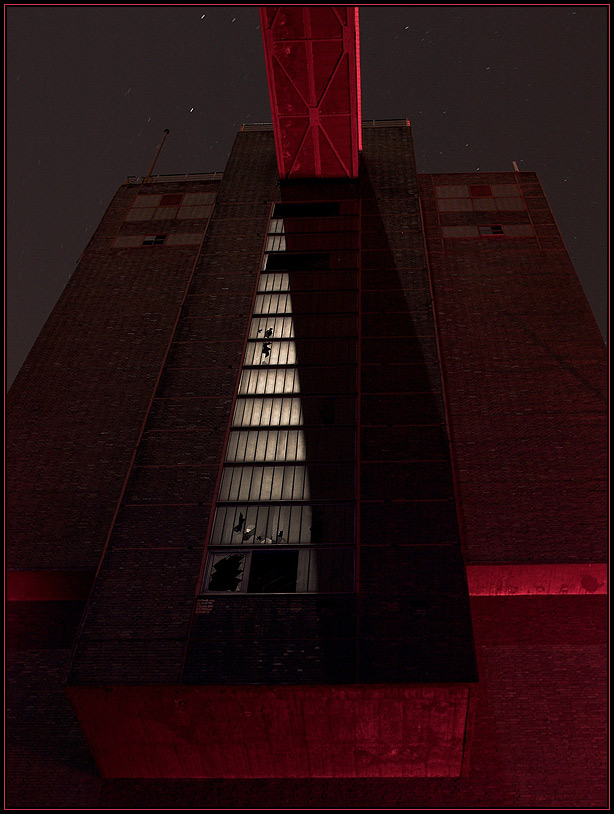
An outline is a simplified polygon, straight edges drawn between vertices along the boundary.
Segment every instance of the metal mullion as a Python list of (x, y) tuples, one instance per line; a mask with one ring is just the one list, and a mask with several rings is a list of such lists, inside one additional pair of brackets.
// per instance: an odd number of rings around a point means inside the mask
[(241, 428), (245, 428), (251, 426), (251, 417), (253, 413), (254, 407), (254, 403), (255, 399), (251, 397), (248, 405), (248, 400), (245, 400), (243, 411), (241, 419)]
[(271, 420), (273, 400), (277, 396), (275, 394), (266, 397), (266, 402), (263, 402), (263, 408), (261, 414), (261, 420), (260, 425), (268, 427), (271, 426)]
[(232, 482), (232, 474), (224, 464), (217, 494), (217, 501), (226, 501), (230, 500), (230, 489)]
[(235, 401), (234, 411), (231, 423), (231, 427), (241, 426), (241, 422), (238, 422), (239, 414), (239, 408), (240, 400), (238, 397)]
[(294, 499), (295, 497), (295, 492), (296, 472), (296, 465), (292, 467), (292, 484), (290, 492), (290, 500)]
[(241, 454), (241, 460), (244, 464), (248, 462), (247, 452), (249, 448), (250, 433), (254, 431), (251, 429), (241, 430), (241, 439), (237, 443), (237, 460), (239, 460), (239, 451)]
[(259, 396), (258, 400), (258, 404), (255, 403), (250, 417), (250, 421), (249, 426), (253, 428), (262, 426), (262, 417), (264, 409), (265, 399)]
[(231, 493), (231, 499), (238, 501), (242, 500), (241, 491), (243, 479), (244, 467), (229, 467), (231, 470), (231, 485), (233, 488), (236, 483), (236, 495)]
[[(302, 534), (301, 535), (302, 523), (302, 506), (297, 506), (291, 505), (289, 511), (289, 517), (288, 540), (290, 541), (293, 536), (296, 536), (297, 542), (300, 542)], [(293, 535), (294, 526), (298, 525), (298, 534)], [(298, 524), (295, 518), (298, 513)]]
[(277, 462), (277, 451), (279, 440), (279, 431), (277, 430), (267, 429), (267, 437), (265, 447), (265, 459), (269, 461), (269, 442), (272, 441), (272, 433), (276, 433), (275, 440), (273, 447), (273, 455), (272, 460)]
[(259, 529), (261, 522), (261, 512), (263, 507), (261, 505), (257, 505), (255, 508), (254, 531), (252, 536), (248, 542), (252, 544), (256, 545), (256, 538), (258, 535)]
[[(256, 434), (256, 439), (254, 455), (254, 461), (258, 460), (260, 455), (262, 454), (262, 460), (266, 462), (267, 458), (268, 430), (261, 427), (253, 430)], [(264, 439), (264, 450), (262, 447), (263, 437)]]
[(233, 433), (231, 432), (229, 436), (226, 452), (225, 461), (228, 462), (233, 460), (233, 454), (232, 447), (234, 446), (235, 449), (234, 454), (234, 460), (236, 460), (236, 447), (237, 443), (235, 439), (233, 444)]
[(292, 394), (296, 393), (294, 389), (296, 384), (296, 369), (294, 368), (289, 368), (291, 369), (286, 369), (285, 373), (285, 377), (286, 377), (291, 374), (292, 378), (292, 390), (290, 391)]
[(233, 427), (241, 427), (245, 426), (247, 404), (247, 400), (239, 397), (235, 403), (235, 409), (233, 419)]
[(273, 529), (271, 533), (271, 539), (277, 540), (280, 529), (280, 525), (282, 521), (282, 512), (283, 508), (279, 505), (275, 504), (269, 506), (269, 524), (273, 524)]
[[(236, 436), (234, 443), (234, 456), (233, 460), (240, 463), (245, 461), (245, 457), (244, 450), (241, 449), (242, 437), (241, 439), (241, 434), (241, 432), (234, 433)], [(230, 441), (232, 438), (233, 434), (232, 432), (229, 441), (229, 450), (230, 448)]]
[[(217, 508), (215, 512), (215, 517), (213, 526), (211, 534), (211, 540), (215, 540), (216, 536), (220, 539), (223, 539), (224, 535), (225, 517), (226, 519), (227, 509), (225, 508)], [(224, 514), (224, 521), (221, 520), (221, 515), (222, 511)], [(220, 530), (220, 524), (221, 526), (221, 533)]]
[[(283, 397), (281, 398), (276, 397), (275, 399), (271, 399), (271, 408), (269, 416), (269, 422), (268, 426), (279, 426), (281, 423), (281, 415), (283, 407)], [(279, 405), (279, 419), (274, 424), (273, 419), (276, 412), (277, 412), (276, 405)]]
[(233, 481), (233, 473), (228, 466), (224, 466), (220, 483), (220, 487), (218, 491), (218, 500), (227, 501), (232, 499), (231, 492)]
[(298, 414), (296, 417), (297, 421), (296, 420), (297, 426), (301, 422), (302, 418), (302, 407), (300, 398), (293, 397), (290, 410), (290, 419), (292, 422), (293, 414), (296, 410)]
[(260, 482), (259, 486), (258, 495), (253, 498), (256, 502), (262, 502), (262, 491), (264, 479), (264, 467), (263, 467), (261, 472), (260, 473)]
[(241, 426), (245, 426), (248, 419), (248, 409), (253, 412), (253, 397), (249, 399), (243, 399), (243, 411), (241, 421)]
[(280, 487), (280, 500), (283, 500), (284, 485), (285, 473), (285, 467), (282, 463), (282, 465), (273, 467), (276, 475), (273, 480), (274, 485), (276, 478), (279, 483)]
[(285, 461), (296, 461), (296, 449), (295, 452), (294, 457), (290, 457), (292, 452), (290, 442), (290, 434), (291, 430), (287, 429), (282, 430), (285, 434), (286, 439), (285, 450)]
[(223, 535), (223, 539), (229, 539), (231, 545), (235, 545), (233, 538), (234, 532), (234, 528), (237, 522), (238, 516), (238, 507), (218, 507), (216, 512), (224, 511)]

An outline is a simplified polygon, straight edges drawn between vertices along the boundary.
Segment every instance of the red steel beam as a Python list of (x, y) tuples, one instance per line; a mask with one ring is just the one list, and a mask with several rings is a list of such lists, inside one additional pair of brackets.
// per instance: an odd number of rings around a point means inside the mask
[(260, 12), (279, 172), (281, 178), (303, 178), (358, 177), (358, 153), (361, 147), (361, 129), (358, 7), (300, 6), (278, 7), (260, 7)]

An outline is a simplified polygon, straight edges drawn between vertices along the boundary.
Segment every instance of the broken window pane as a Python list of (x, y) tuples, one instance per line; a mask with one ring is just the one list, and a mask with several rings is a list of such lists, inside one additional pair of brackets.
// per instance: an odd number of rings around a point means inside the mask
[(208, 590), (213, 591), (238, 591), (242, 582), (245, 563), (245, 554), (231, 554), (226, 556), (220, 555), (215, 555), (211, 569), (211, 573), (208, 585)]

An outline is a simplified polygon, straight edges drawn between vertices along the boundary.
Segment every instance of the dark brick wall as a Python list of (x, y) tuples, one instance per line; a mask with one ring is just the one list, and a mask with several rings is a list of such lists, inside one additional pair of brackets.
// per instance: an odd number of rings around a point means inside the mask
[(184, 683), (226, 684), (265, 683), (279, 684), (334, 684), (354, 682), (356, 674), (356, 596), (253, 596), (245, 595), (226, 598), (217, 596), (201, 600), (194, 619), (184, 677)]
[[(483, 173), (419, 176), (448, 409), (451, 438), (464, 532), (464, 550), (467, 563), (604, 562), (607, 534), (606, 349), (563, 244), (537, 177), (532, 173)], [(519, 184), (523, 209), (511, 212), (438, 212), (434, 187), (444, 185)], [(442, 239), (442, 224), (530, 223), (535, 233), (533, 238)]]
[(112, 249), (117, 232), (179, 231), (204, 232), (205, 220), (144, 223), (124, 223), (124, 218), (137, 193), (215, 192), (219, 182), (207, 181), (148, 184), (145, 189), (133, 183), (121, 186), (9, 392), (7, 410), (7, 562), (10, 569), (96, 569), (131, 458), (199, 246)]
[(423, 234), (422, 230), (411, 131), (408, 126), (364, 129), (361, 184), (362, 225), (361, 280), (361, 395), (359, 605), (359, 676), (366, 681), (472, 681), (476, 677), (464, 566), (460, 551), (439, 363)]
[(160, 382), (156, 391), (105, 556), (92, 593), (70, 675), (71, 683), (177, 683), (180, 679), (211, 508), (247, 329), (269, 213), (276, 191), (275, 156), (271, 133), (239, 133), (220, 186), (217, 201), (178, 322)]

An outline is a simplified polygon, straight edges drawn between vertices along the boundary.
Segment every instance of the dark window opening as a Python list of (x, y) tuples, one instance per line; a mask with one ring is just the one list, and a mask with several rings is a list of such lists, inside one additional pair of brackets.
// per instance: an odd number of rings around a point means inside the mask
[(493, 195), (492, 190), (490, 185), (469, 185), (470, 197), (492, 197)]
[(336, 423), (336, 402), (332, 399), (328, 399), (321, 405), (320, 412), (320, 419), (322, 424), (327, 425), (332, 425)]
[(286, 252), (282, 254), (272, 254), (268, 255), (266, 267), (267, 271), (276, 270), (303, 271), (328, 270), (330, 267), (330, 255), (328, 252), (324, 253), (290, 253)]
[(481, 236), (496, 235), (504, 235), (503, 225), (490, 225), (488, 226), (479, 226), (478, 228)]
[(318, 544), (323, 541), (324, 529), (324, 512), (322, 508), (314, 506), (312, 510), (311, 543)]
[(275, 204), (273, 216), (275, 218), (336, 216), (340, 214), (340, 202), (321, 202), (319, 203), (281, 203)]
[(269, 593), (296, 592), (296, 587), (299, 551), (284, 551), (266, 552), (254, 551), (252, 555), (248, 588), (248, 593)]
[(179, 193), (175, 194), (166, 194), (162, 196), (159, 206), (175, 206), (180, 205), (183, 199), (183, 194)]
[(165, 242), (167, 235), (147, 235), (143, 240), (142, 246), (151, 245), (161, 245)]
[(213, 566), (208, 586), (208, 590), (213, 591), (237, 591), (242, 580), (245, 562), (245, 555), (241, 554), (229, 555), (217, 560)]

